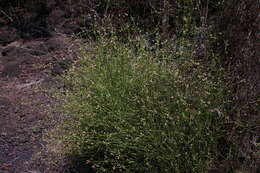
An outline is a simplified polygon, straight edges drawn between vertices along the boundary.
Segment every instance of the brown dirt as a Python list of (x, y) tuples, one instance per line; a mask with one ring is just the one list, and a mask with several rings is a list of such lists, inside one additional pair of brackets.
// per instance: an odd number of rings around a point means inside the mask
[[(55, 68), (57, 66), (59, 74), (65, 71), (58, 65), (65, 60), (72, 62), (74, 57), (72, 52), (76, 48), (71, 44), (71, 40), (66, 40), (64, 36), (59, 36), (58, 39), (60, 43), (63, 41), (63, 47), (42, 56), (34, 56), (33, 60), (28, 63), (19, 63), (20, 73), (14, 76), (2, 75), (3, 69), (4, 69), (0, 62), (0, 173), (43, 173), (47, 170), (38, 159), (34, 159), (42, 152), (44, 144), (42, 137), (45, 130), (49, 128), (47, 117), (47, 112), (51, 112), (47, 106), (53, 102), (48, 91), (42, 89), (42, 87), (53, 88), (53, 84), (49, 82), (57, 75)], [(30, 43), (22, 43), (25, 44), (33, 44), (38, 41), (33, 41)]]

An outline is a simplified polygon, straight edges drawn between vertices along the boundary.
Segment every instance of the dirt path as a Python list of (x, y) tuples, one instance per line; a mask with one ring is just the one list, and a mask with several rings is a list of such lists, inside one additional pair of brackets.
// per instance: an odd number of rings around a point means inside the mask
[(7, 173), (25, 173), (30, 172), (35, 173), (40, 172), (41, 166), (34, 162), (33, 157), (37, 155), (37, 153), (41, 151), (41, 147), (43, 144), (42, 138), (41, 140), (42, 133), (46, 126), (45, 121), (45, 113), (42, 106), (47, 103), (49, 98), (41, 91), (37, 89), (37, 83), (33, 86), (26, 86), (24, 82), (17, 79), (1, 79), (0, 88), (1, 115), (0, 128), (0, 172)]
[[(37, 157), (43, 149), (44, 144), (42, 137), (44, 130), (49, 128), (47, 120), (47, 112), (52, 111), (46, 109), (51, 102), (48, 91), (41, 90), (43, 87), (48, 88), (52, 88), (53, 83), (51, 82), (55, 75), (62, 73), (64, 70), (64, 62), (72, 61), (71, 44), (69, 40), (65, 41), (63, 38), (59, 38), (57, 42), (48, 44), (55, 47), (51, 51), (42, 56), (34, 56), (27, 62), (18, 64), (16, 68), (19, 68), (19, 73), (14, 76), (10, 75), (14, 69), (7, 73), (9, 75), (3, 75), (3, 71), (6, 69), (3, 64), (0, 63), (0, 173), (45, 173), (46, 169), (42, 164)], [(59, 45), (64, 45), (60, 47), (56, 47)]]

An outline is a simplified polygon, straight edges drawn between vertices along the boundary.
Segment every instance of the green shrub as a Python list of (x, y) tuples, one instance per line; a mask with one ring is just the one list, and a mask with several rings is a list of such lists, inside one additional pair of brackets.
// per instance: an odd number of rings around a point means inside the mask
[(69, 125), (64, 140), (68, 146), (64, 149), (67, 154), (77, 155), (86, 159), (86, 163), (90, 164), (99, 172), (140, 172), (155, 173), (166, 172), (170, 173), (177, 172), (204, 172), (211, 164), (216, 155), (216, 149), (217, 131), (223, 109), (223, 90), (220, 86), (220, 82), (207, 73), (200, 62), (192, 60), (192, 57), (176, 60), (160, 51), (155, 52), (146, 50), (141, 40), (139, 46), (134, 51), (128, 43), (120, 43), (116, 38), (104, 39), (99, 40), (91, 51), (83, 52), (79, 61), (66, 77), (67, 84), (71, 87), (66, 93), (66, 100), (64, 106), (65, 114), (70, 117)]

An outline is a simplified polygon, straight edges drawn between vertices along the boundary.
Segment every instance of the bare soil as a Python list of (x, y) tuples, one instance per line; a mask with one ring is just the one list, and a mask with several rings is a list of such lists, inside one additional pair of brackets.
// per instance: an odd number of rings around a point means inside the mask
[[(4, 69), (6, 70), (6, 64), (0, 62), (0, 173), (40, 173), (49, 172), (47, 170), (37, 157), (42, 152), (44, 144), (42, 137), (45, 130), (51, 128), (48, 124), (47, 114), (53, 110), (49, 110), (49, 106), (54, 101), (51, 99), (49, 89), (55, 87), (53, 81), (56, 76), (62, 74), (67, 69), (60, 65), (66, 62), (72, 62), (75, 57), (73, 54), (74, 48), (71, 40), (65, 38), (65, 36), (60, 35), (55, 39), (58, 40), (56, 45), (63, 45), (57, 48), (54, 44), (54, 49), (48, 50), (49, 52), (41, 56), (35, 55), (26, 62), (17, 63), (15, 67), (8, 72), (7, 75), (3, 73)], [(39, 42), (44, 43), (49, 41), (47, 40), (40, 41), (33, 41), (25, 43), (20, 43), (23, 45), (35, 45)], [(15, 70), (19, 68), (18, 72)]]

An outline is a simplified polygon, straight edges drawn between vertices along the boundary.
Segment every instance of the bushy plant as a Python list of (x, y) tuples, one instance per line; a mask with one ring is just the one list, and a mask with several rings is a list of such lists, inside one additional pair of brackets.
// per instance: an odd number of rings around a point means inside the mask
[(155, 50), (151, 51), (146, 49), (142, 41), (133, 50), (131, 43), (121, 43), (115, 38), (99, 39), (91, 51), (81, 53), (81, 57), (79, 61), (66, 77), (67, 84), (70, 88), (66, 93), (64, 108), (66, 114), (70, 119), (64, 141), (67, 145), (63, 152), (83, 158), (87, 158), (85, 163), (91, 165), (99, 172), (145, 172), (150, 173), (171, 172), (204, 172), (210, 165), (216, 154), (215, 146), (217, 137), (216, 133), (223, 108), (223, 91), (218, 80), (214, 79), (210, 74), (205, 72), (200, 62), (192, 60), (192, 58), (174, 60), (172, 56), (164, 55), (163, 51)]

